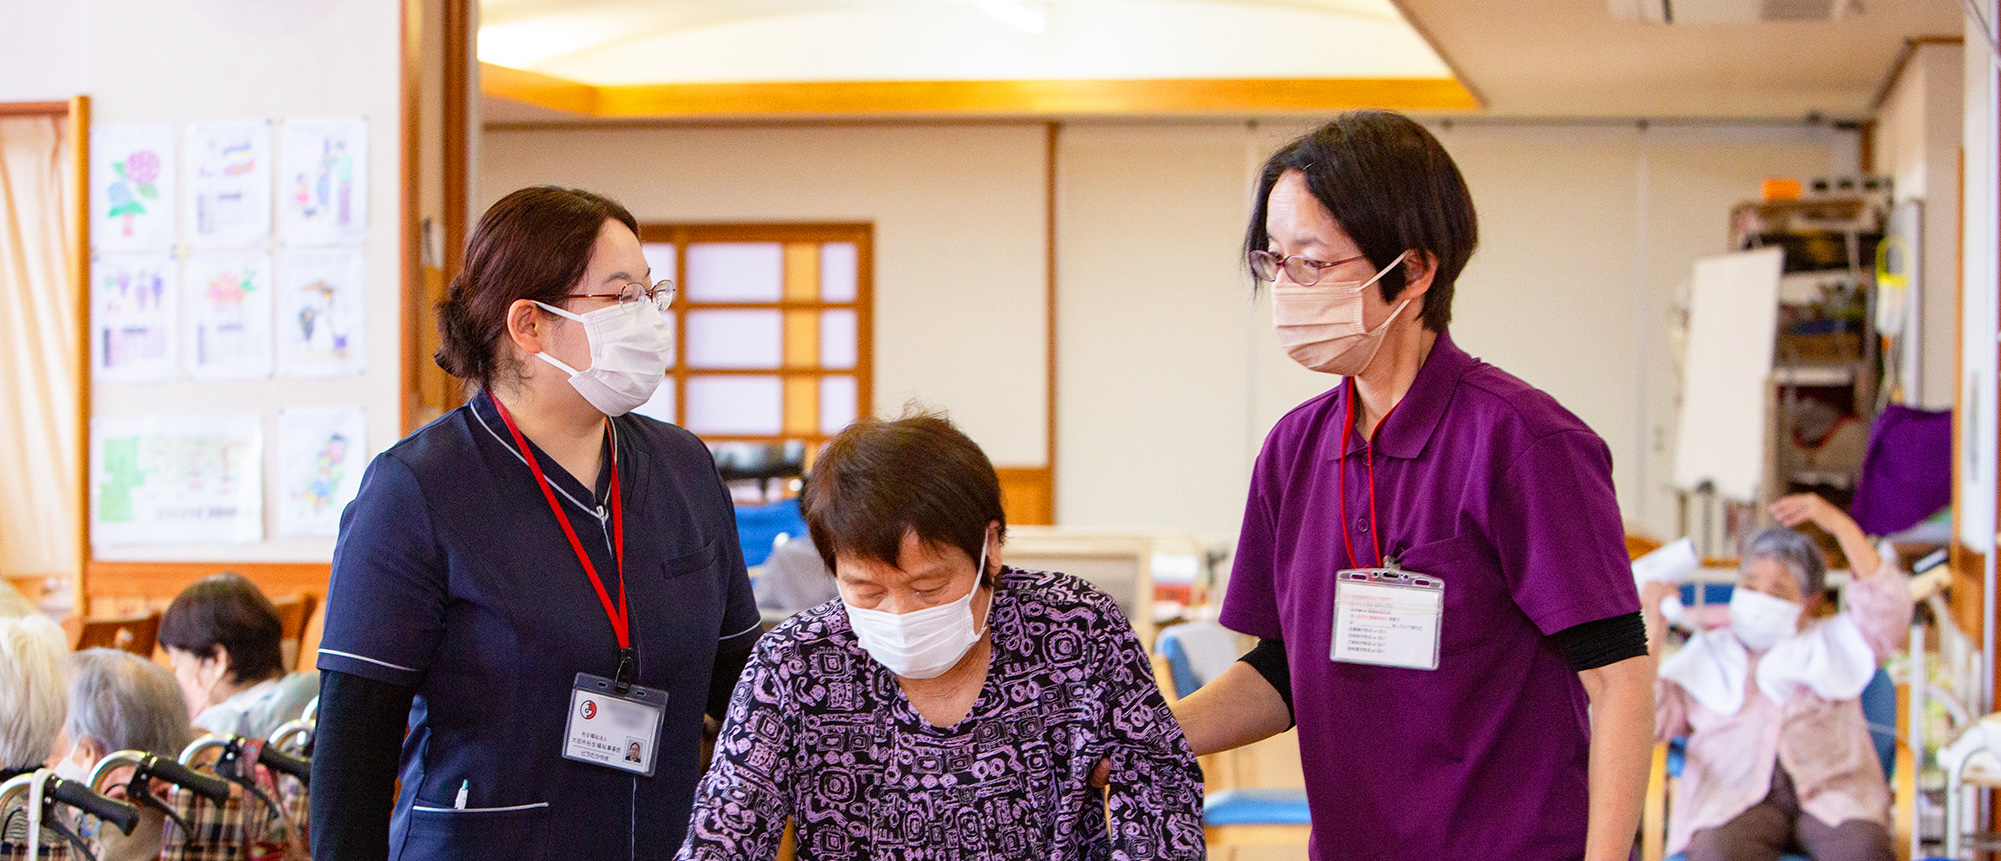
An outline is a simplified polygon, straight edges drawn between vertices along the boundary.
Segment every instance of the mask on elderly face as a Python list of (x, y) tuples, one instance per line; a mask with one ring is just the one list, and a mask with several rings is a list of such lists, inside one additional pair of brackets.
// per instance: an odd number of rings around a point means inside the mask
[(55, 774), (62, 779), (86, 784), (90, 771), (96, 765), (83, 747), (81, 739), (73, 740), (69, 749), (52, 768)]
[(1805, 605), (1772, 596), (1740, 585), (1733, 590), (1729, 608), (1731, 630), (1747, 648), (1760, 651), (1769, 649), (1783, 639), (1797, 632), (1799, 619)]
[[(979, 590), (979, 579), (985, 571), (986, 549), (983, 545), (973, 588), (960, 598), (950, 603), (900, 614), (860, 608), (843, 601), (850, 623), (862, 647), (872, 658), (898, 676), (916, 679), (933, 679), (957, 664), (985, 633), (985, 627), (975, 629), (971, 605), (973, 597)], [(989, 621), (992, 598), (989, 594)]]

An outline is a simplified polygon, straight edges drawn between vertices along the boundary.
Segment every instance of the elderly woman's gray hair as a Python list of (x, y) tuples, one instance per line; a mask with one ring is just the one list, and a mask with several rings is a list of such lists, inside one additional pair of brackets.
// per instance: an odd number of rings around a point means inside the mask
[(74, 742), (92, 741), (106, 753), (122, 750), (138, 750), (175, 758), (193, 738), (185, 704), (172, 673), (158, 664), (122, 650), (95, 648), (70, 655), (67, 733)]
[(66, 707), (64, 655), (68, 652), (67, 639), (58, 625), (45, 617), (36, 615), (17, 618), (0, 618), (0, 770), (16, 770), (39, 767), (51, 754), (63, 725)]
[(1758, 559), (1769, 559), (1784, 565), (1800, 586), (1802, 599), (1810, 599), (1823, 590), (1825, 579), (1825, 558), (1819, 546), (1808, 536), (1788, 528), (1774, 527), (1755, 532), (1746, 542), (1742, 554), (1742, 563), (1747, 564)]

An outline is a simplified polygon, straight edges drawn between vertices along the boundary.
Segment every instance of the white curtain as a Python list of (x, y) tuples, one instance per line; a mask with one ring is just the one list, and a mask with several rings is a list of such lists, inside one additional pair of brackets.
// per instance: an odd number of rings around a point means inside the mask
[(0, 575), (9, 578), (47, 577), (65, 581), (77, 575), (81, 523), (79, 475), (82, 430), (78, 427), (80, 316), (75, 273), (75, 210), (68, 122), (63, 116), (0, 117)]

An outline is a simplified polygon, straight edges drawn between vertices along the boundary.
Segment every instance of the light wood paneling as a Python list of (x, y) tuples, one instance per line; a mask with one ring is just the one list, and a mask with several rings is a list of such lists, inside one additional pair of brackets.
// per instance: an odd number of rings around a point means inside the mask
[(1010, 525), (1053, 525), (1054, 491), (1053, 471), (1046, 467), (997, 467), (1003, 506)]
[(1473, 94), (1453, 78), (1197, 79), (842, 81), (659, 84), (595, 86), (532, 72), (483, 64), (482, 87), (486, 95), (590, 117), (623, 118), (797, 116), (910, 116), (1141, 115), (1264, 112), (1320, 112), (1358, 107), (1379, 107), (1409, 110), (1472, 110), (1481, 106)]

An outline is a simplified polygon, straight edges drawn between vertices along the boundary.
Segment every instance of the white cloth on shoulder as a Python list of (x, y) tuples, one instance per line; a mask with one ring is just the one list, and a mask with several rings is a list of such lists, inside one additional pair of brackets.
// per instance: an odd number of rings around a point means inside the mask
[[(1761, 693), (1781, 707), (1792, 697), (1795, 685), (1806, 687), (1828, 702), (1857, 699), (1877, 672), (1877, 657), (1859, 628), (1845, 612), (1780, 641), (1759, 660), (1755, 678)], [(1674, 655), (1661, 664), (1659, 676), (1681, 686), (1702, 706), (1720, 715), (1735, 715), (1745, 704), (1750, 653), (1727, 626), (1698, 633)]]

